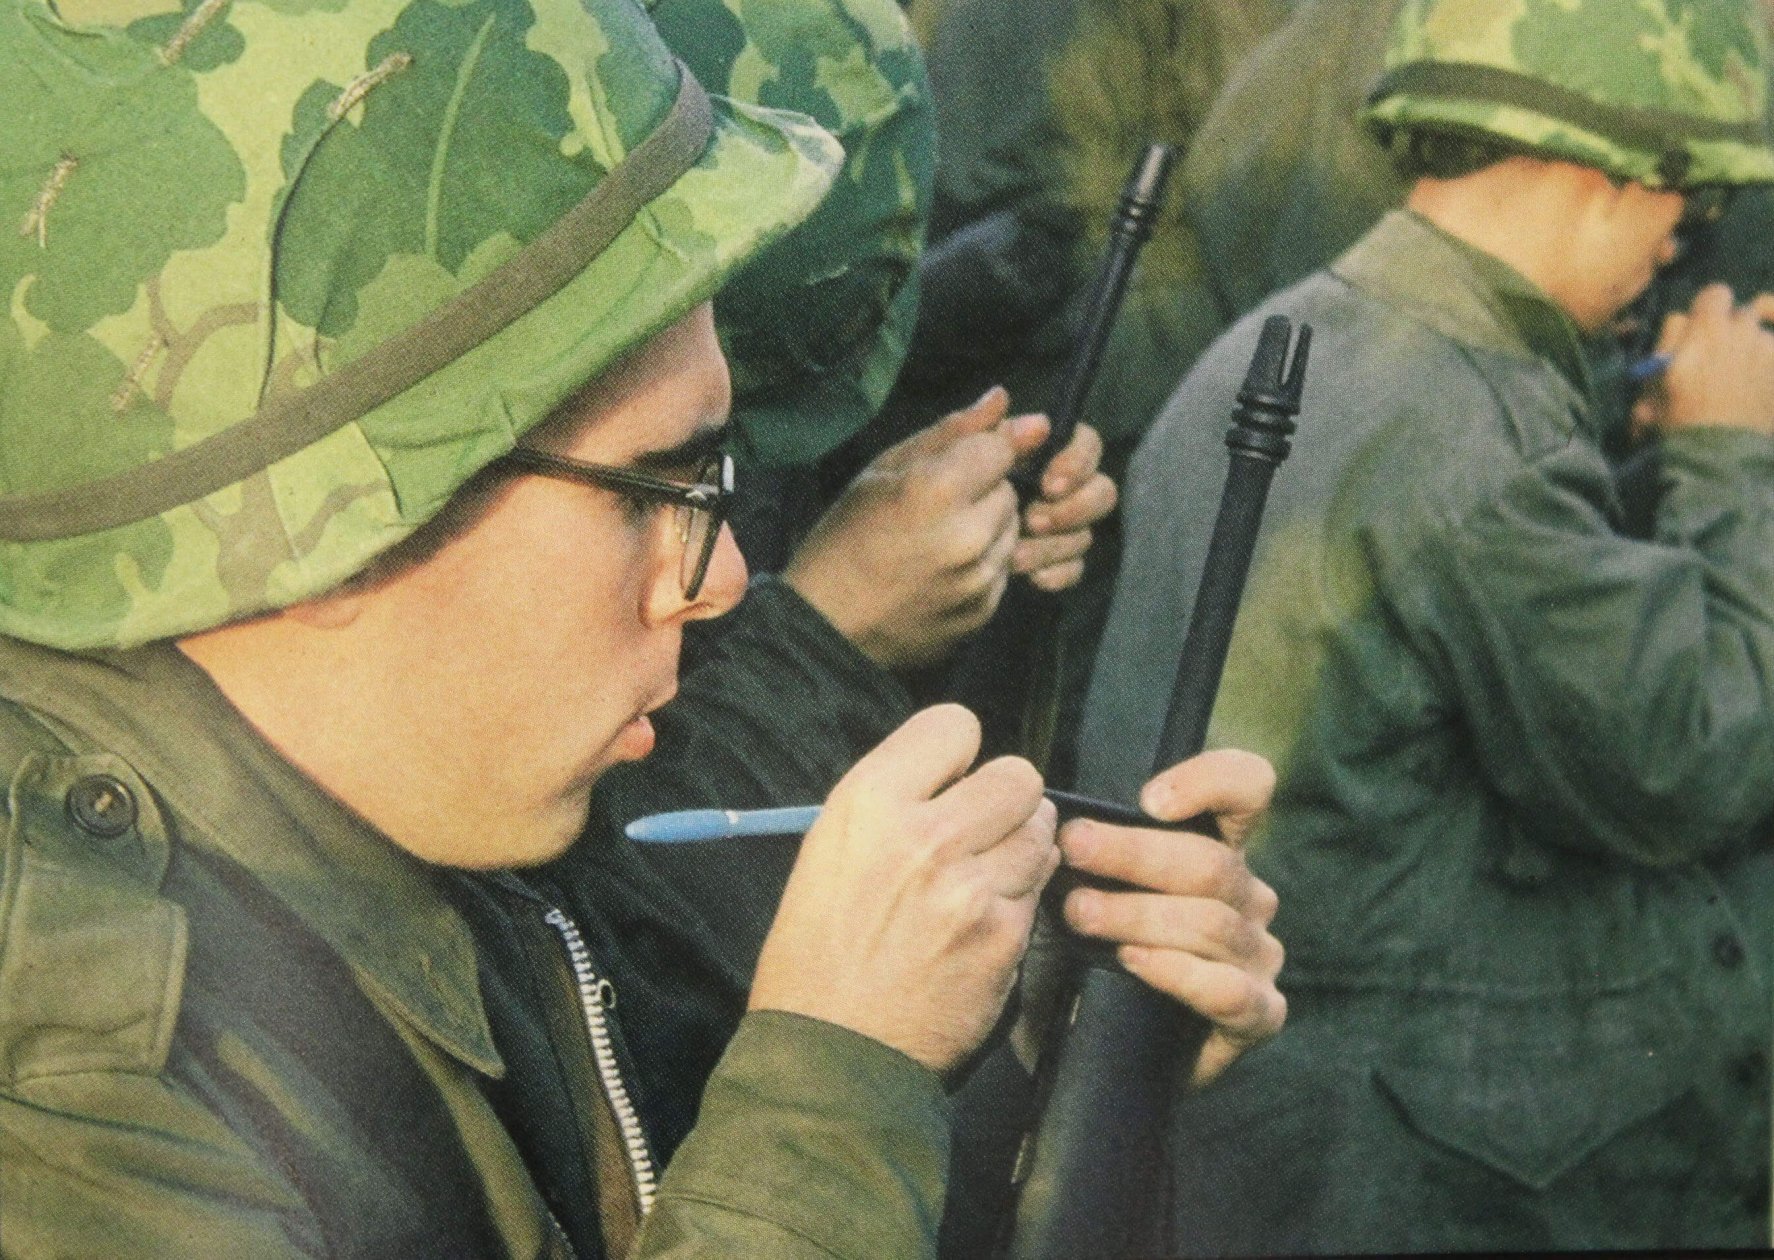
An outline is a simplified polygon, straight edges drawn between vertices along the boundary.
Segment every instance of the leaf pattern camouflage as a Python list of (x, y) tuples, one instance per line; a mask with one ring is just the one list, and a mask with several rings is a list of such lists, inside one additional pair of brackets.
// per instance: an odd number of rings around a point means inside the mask
[[(1708, 123), (1757, 130), (1766, 116), (1767, 29), (1757, 0), (1407, 0), (1400, 11), (1386, 58), (1387, 74), (1420, 67), (1485, 67), (1549, 84), (1601, 110), (1597, 117), (1562, 110), (1511, 90), (1414, 91), (1408, 84), (1381, 94), (1370, 104), (1365, 117), (1383, 132), (1420, 127), (1481, 131), (1530, 149), (1657, 187), (1774, 182), (1774, 157), (1764, 142), (1712, 133)], [(1606, 117), (1650, 124), (1658, 142), (1647, 141), (1639, 128), (1601, 125)]]
[[(70, 0), (0, 0), (0, 106), (9, 121), (0, 159), (0, 286), (10, 317), (0, 323), (0, 502), (135, 472), (226, 432), (377, 350), (486, 276), (532, 265), (524, 251), (661, 123), (679, 94), (679, 67), (634, 0)], [(821, 200), (842, 156), (836, 140), (799, 116), (716, 100), (714, 137), (699, 158), (560, 289), (419, 382), (243, 480), (122, 526), (35, 542), (0, 537), (0, 633), (57, 647), (125, 646), (199, 630), (325, 592), (430, 518), (465, 480), (614, 359), (703, 301)]]
[(807, 114), (842, 141), (846, 159), (830, 196), (804, 225), (743, 267), (716, 301), (717, 325), (734, 374), (734, 423), (748, 455), (775, 466), (811, 463), (872, 419), (898, 375), (917, 311), (916, 271), (930, 209), (935, 163), (934, 119), (923, 59), (896, 0), (654, 0), (650, 11), (664, 39), (709, 88), (751, 103)]

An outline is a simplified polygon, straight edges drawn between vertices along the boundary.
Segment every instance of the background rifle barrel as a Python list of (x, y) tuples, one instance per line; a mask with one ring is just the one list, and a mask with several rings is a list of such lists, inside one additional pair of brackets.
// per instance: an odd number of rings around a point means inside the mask
[[(1016, 1214), (1000, 1250), (1012, 1260), (1104, 1260), (1159, 1253), (1167, 1204), (1167, 1132), (1171, 1101), (1190, 1076), (1210, 1027), (1206, 1020), (1142, 984), (1100, 953), (1086, 955), (1066, 1026), (1051, 1032), (1037, 1075), (1036, 1121), (1017, 1160)], [(1230, 465), (1154, 766), (1159, 771), (1202, 750), (1273, 473), (1289, 452), (1310, 344), (1310, 327), (1302, 327), (1288, 367), (1292, 327), (1278, 315), (1265, 324), (1227, 436)]]
[(1068, 365), (1049, 415), (1053, 427), (1047, 440), (1028, 461), (1032, 473), (1027, 493), (1037, 492), (1040, 478), (1050, 460), (1071, 441), (1100, 368), (1103, 354), (1119, 313), (1138, 254), (1153, 233), (1175, 154), (1171, 146), (1155, 143), (1147, 147), (1130, 174), (1110, 223), (1109, 240), (1087, 301), (1083, 335)]
[[(1021, 582), (1012, 584), (995, 616), (965, 647), (953, 675), (952, 693), (981, 717), (986, 753), (1019, 752), (1045, 769), (1051, 742), (1051, 720), (1057, 704), (1062, 669), (1058, 638), (1064, 599)], [(1110, 223), (1109, 240), (1090, 291), (1081, 338), (1069, 361), (1050, 414), (1051, 434), (1015, 478), (1023, 504), (1036, 496), (1047, 465), (1072, 440), (1101, 365), (1107, 342), (1119, 315), (1139, 253), (1154, 231), (1175, 152), (1165, 144), (1150, 144), (1133, 167)]]

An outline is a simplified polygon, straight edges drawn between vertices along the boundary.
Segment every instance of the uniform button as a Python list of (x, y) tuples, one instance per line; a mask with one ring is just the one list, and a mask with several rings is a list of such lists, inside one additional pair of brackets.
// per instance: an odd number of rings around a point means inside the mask
[(1767, 1055), (1760, 1051), (1752, 1051), (1733, 1062), (1730, 1070), (1732, 1078), (1737, 1084), (1745, 1088), (1751, 1088), (1767, 1083), (1768, 1061)]
[(138, 814), (136, 802), (127, 786), (113, 775), (95, 774), (78, 779), (68, 791), (65, 801), (68, 815), (75, 824), (88, 833), (101, 838), (114, 838), (127, 832), (135, 825)]
[(1714, 939), (1712, 948), (1715, 958), (1720, 965), (1728, 969), (1735, 969), (1745, 961), (1745, 949), (1736, 936), (1728, 933), (1722, 933)]

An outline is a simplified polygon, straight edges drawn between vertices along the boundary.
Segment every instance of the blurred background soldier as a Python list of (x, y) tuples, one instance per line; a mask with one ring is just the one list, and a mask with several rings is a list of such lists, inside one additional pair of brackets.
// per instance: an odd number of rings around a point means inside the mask
[(1663, 437), (1663, 473), (1648, 540), (1634, 539), (1601, 444), (1606, 421), (1586, 348), (1676, 256), (1679, 233), (1718, 214), (1732, 189), (1774, 181), (1765, 135), (1766, 29), (1756, 4), (1412, 0), (1402, 6), (1365, 113), (1409, 190), (1405, 201), (1328, 268), (1268, 300), (1212, 345), (1139, 449), (1127, 488), (1127, 552), (1089, 698), (1081, 783), (1113, 796), (1133, 790), (1154, 743), (1217, 500), (1224, 400), (1237, 387), (1261, 318), (1281, 312), (1317, 330), (1297, 451), (1277, 479), (1210, 740), (1257, 748), (1278, 763), (1277, 809), (1252, 861), (1281, 889), (1294, 1030), (1179, 1111), (1177, 1247), (1192, 1253), (1767, 1246), (1769, 977), (1760, 942), (1772, 885), (1767, 823), (1774, 805), (1774, 334), (1774, 300), (1711, 287), (1659, 327), (1652, 347), (1670, 356), (1635, 417)]
[[(1185, 372), (1226, 328), (1270, 295), (1329, 263), (1404, 199), (1409, 188), (1358, 114), (1379, 74), (1399, 0), (1307, 0), (1239, 66), (1199, 128), (1179, 171), (1177, 213), (1196, 264), (1181, 275), (1145, 274), (1124, 326), (1107, 356), (1092, 415), (1111, 441), (1143, 432), (1172, 390), (1166, 375)], [(1609, 446), (1619, 454), (1628, 445), (1624, 422), (1636, 388), (1623, 378), (1624, 354), (1642, 354), (1655, 337), (1663, 312), (1684, 308), (1706, 283), (1725, 282), (1743, 299), (1774, 286), (1774, 189), (1743, 188), (1717, 220), (1684, 225), (1682, 254), (1606, 336), (1589, 341), (1610, 430)]]

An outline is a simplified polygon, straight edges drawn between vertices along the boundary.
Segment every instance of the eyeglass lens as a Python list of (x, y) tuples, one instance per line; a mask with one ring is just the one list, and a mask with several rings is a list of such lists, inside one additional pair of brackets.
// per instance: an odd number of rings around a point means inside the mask
[[(678, 531), (683, 543), (680, 576), (685, 598), (693, 600), (698, 595), (711, 563), (723, 520), (712, 505), (705, 507), (693, 507), (686, 504), (676, 509)], [(716, 457), (703, 467), (696, 480), (701, 484), (719, 486), (731, 491), (730, 465), (724, 457)]]

